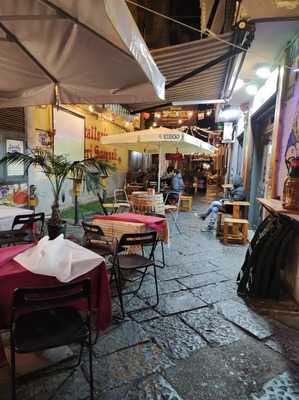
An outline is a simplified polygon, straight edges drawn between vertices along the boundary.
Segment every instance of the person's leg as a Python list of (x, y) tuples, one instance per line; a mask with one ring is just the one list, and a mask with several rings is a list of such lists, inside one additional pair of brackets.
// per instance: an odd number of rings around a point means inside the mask
[(212, 201), (206, 212), (200, 215), (201, 219), (205, 220), (207, 216), (208, 217), (211, 214), (214, 207), (218, 207), (220, 208), (222, 204), (221, 201)]
[(220, 208), (219, 205), (214, 205), (212, 208), (210, 215), (210, 219), (208, 225), (208, 227), (212, 229), (213, 228), (214, 228), (217, 217), (217, 214)]

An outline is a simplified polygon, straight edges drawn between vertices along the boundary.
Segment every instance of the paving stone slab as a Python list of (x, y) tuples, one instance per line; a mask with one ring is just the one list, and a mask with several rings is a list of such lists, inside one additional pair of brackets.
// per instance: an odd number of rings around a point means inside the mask
[(187, 287), (191, 289), (200, 287), (205, 286), (209, 284), (222, 282), (223, 281), (227, 281), (228, 279), (227, 277), (217, 272), (207, 272), (209, 273), (205, 273), (198, 275), (178, 279), (180, 283)]
[(100, 335), (96, 344), (93, 348), (97, 356), (103, 356), (135, 345), (150, 340), (149, 336), (146, 333), (138, 323), (134, 321), (126, 321), (124, 322), (112, 327), (109, 331), (105, 332), (101, 337)]
[(263, 339), (268, 337), (272, 335), (273, 331), (269, 323), (265, 319), (254, 312), (255, 311), (250, 310), (248, 306), (232, 300), (217, 304), (217, 309), (223, 314), (225, 318), (239, 326), (246, 331), (257, 337), (259, 339)]
[(287, 371), (268, 381), (263, 387), (263, 393), (259, 394), (252, 394), (252, 399), (255, 400), (299, 400), (299, 383), (296, 377), (290, 372)]
[[(186, 290), (186, 287), (175, 280), (171, 280), (163, 281), (159, 280), (158, 283), (159, 294), (163, 294), (181, 291), (182, 290)], [(143, 283), (139, 291), (138, 292), (138, 296), (142, 298), (148, 298), (156, 295), (156, 291), (154, 278), (152, 276), (152, 278)]]
[(190, 310), (206, 306), (206, 304), (202, 300), (195, 296), (190, 292), (186, 291), (182, 291), (177, 293), (167, 294), (160, 296), (160, 301), (157, 307), (156, 307), (159, 312), (163, 315), (168, 315)]
[(153, 320), (142, 324), (143, 327), (162, 349), (165, 350), (170, 357), (176, 359), (184, 359), (190, 356), (195, 351), (207, 345), (206, 342), (195, 332), (185, 324), (176, 316), (172, 316)]
[(164, 281), (171, 280), (184, 277), (191, 275), (191, 274), (185, 267), (185, 265), (182, 261), (181, 265), (172, 266), (161, 269), (157, 273), (158, 278), (160, 281)]
[(160, 375), (154, 375), (133, 384), (128, 387), (121, 388), (101, 394), (101, 400), (167, 400), (183, 400), (176, 391), (164, 377)]
[(184, 321), (201, 335), (208, 341), (211, 346), (218, 346), (227, 345), (236, 341), (240, 339), (233, 325), (229, 322), (224, 319), (216, 310), (209, 307), (210, 308), (205, 308), (187, 312), (182, 314), (180, 314), (180, 318)]
[(69, 371), (64, 371), (60, 373), (53, 373), (53, 375), (49, 375), (42, 377), (33, 379), (32, 381), (17, 385), (17, 398), (24, 400), (67, 400), (84, 400), (89, 398), (89, 384), (85, 378), (80, 368), (75, 369), (77, 370)]
[(159, 318), (162, 316), (158, 312), (153, 309), (150, 309), (141, 311), (137, 312), (134, 312), (130, 314), (130, 317), (137, 322), (142, 322), (150, 320), (157, 318)]
[[(124, 307), (125, 313), (129, 313), (133, 311), (137, 311), (145, 307), (147, 307), (147, 304), (142, 300), (139, 297), (131, 295), (124, 295), (123, 297)], [(121, 311), (119, 302), (118, 298), (114, 298), (113, 300), (112, 309), (112, 313), (114, 317), (118, 317), (121, 316)]]
[(234, 286), (230, 280), (226, 282), (222, 282), (215, 284), (213, 284), (196, 289), (193, 289), (192, 292), (195, 296), (197, 296), (201, 299), (208, 304), (212, 304), (223, 301), (238, 297), (237, 296), (236, 290)]
[[(168, 368), (174, 366), (174, 364), (158, 346), (152, 343), (145, 343), (143, 344), (126, 349), (95, 360), (94, 363), (94, 373), (95, 387), (97, 392), (101, 392), (116, 388), (133, 382), (134, 380), (143, 378), (154, 373), (159, 373)], [(88, 363), (84, 363), (84, 370), (88, 376)]]
[(276, 325), (272, 328), (274, 333), (273, 337), (270, 338), (264, 343), (273, 350), (280, 353), (289, 360), (293, 361), (297, 364), (299, 364), (299, 335), (297, 330), (287, 327), (283, 325), (275, 324)]

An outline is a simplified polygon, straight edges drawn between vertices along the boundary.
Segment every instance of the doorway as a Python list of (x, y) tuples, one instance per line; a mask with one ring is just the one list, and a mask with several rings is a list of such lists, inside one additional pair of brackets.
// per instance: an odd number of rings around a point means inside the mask
[(261, 207), (256, 199), (271, 196), (271, 186), (272, 170), (271, 166), (272, 148), (272, 142), (273, 126), (275, 107), (275, 96), (272, 97), (256, 115), (252, 117), (253, 150), (251, 176), (250, 189), (250, 202), (252, 206), (250, 207), (249, 218), (250, 223), (253, 229), (256, 229), (262, 219), (261, 211)]

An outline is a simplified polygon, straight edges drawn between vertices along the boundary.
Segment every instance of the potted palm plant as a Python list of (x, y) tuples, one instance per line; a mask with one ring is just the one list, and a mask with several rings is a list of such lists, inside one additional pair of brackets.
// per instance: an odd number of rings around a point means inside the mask
[(8, 153), (0, 160), (0, 164), (10, 165), (23, 164), (26, 172), (31, 165), (40, 168), (48, 179), (52, 190), (53, 200), (51, 217), (48, 221), (48, 232), (50, 239), (53, 239), (62, 233), (65, 233), (66, 226), (66, 222), (61, 218), (59, 201), (65, 179), (72, 179), (77, 182), (81, 182), (85, 179), (94, 182), (100, 182), (99, 176), (106, 175), (111, 166), (106, 162), (93, 158), (84, 159), (79, 161), (69, 161), (66, 155), (57, 155), (50, 151), (46, 151), (39, 148), (35, 148), (24, 153), (16, 152)]

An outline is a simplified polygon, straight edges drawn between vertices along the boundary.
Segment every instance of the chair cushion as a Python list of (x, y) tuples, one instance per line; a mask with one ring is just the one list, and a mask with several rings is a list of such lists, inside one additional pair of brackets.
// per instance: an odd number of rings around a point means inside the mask
[(133, 269), (151, 266), (154, 265), (154, 261), (147, 258), (141, 255), (135, 254), (128, 254), (126, 255), (120, 255), (117, 257), (119, 264), (119, 268), (122, 269)]
[(36, 311), (26, 314), (20, 316), (16, 319), (14, 327), (14, 335), (16, 352), (23, 353), (34, 352), (49, 348), (56, 347), (81, 341), (87, 337), (88, 333), (88, 329), (78, 311), (72, 307), (62, 307), (49, 310)]

